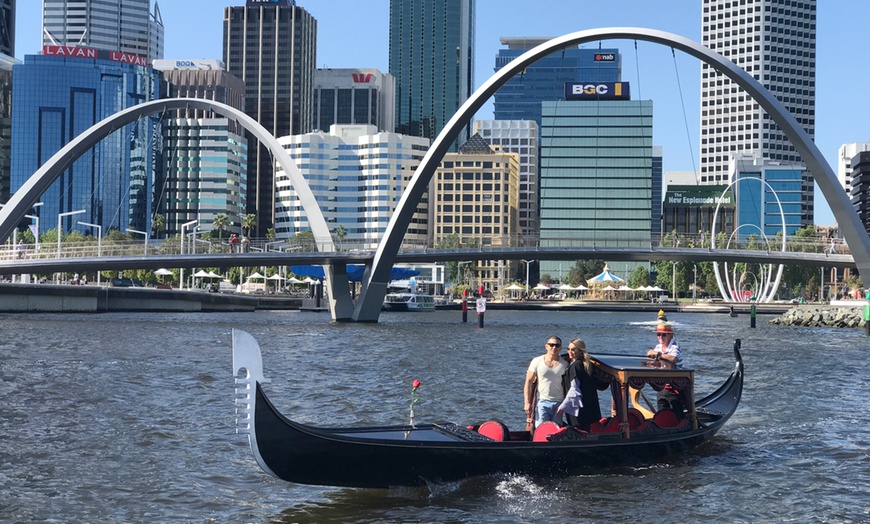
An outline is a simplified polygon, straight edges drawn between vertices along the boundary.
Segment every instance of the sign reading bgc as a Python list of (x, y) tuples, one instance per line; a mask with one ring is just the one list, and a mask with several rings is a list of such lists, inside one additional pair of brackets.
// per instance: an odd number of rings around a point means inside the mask
[(58, 56), (76, 58), (101, 59), (124, 63), (139, 66), (150, 67), (150, 62), (147, 57), (122, 52), (101, 50), (93, 48), (69, 46), (43, 46), (43, 55), (48, 56)]
[(599, 82), (595, 83), (571, 82), (565, 83), (565, 96), (566, 100), (630, 100), (630, 91), (628, 82)]

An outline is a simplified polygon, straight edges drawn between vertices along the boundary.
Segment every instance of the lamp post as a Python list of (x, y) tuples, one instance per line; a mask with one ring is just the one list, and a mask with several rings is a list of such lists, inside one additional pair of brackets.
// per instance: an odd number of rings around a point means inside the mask
[(144, 256), (147, 256), (148, 240), (150, 235), (147, 233), (143, 231), (136, 230), (128, 227), (127, 232), (139, 234), (143, 235), (145, 239), (144, 250)]
[(66, 212), (58, 214), (57, 241), (57, 258), (61, 258), (62, 225), (62, 221), (63, 217), (75, 215), (82, 214), (86, 212), (86, 210), (78, 210), (76, 211)]
[[(197, 223), (197, 220), (192, 220), (181, 225), (180, 232), (181, 230), (181, 239), (180, 250), (182, 255), (185, 254), (184, 249), (185, 228), (193, 225)], [(180, 289), (184, 289), (184, 270), (183, 266), (180, 270), (179, 285)]]
[[(101, 240), (102, 236), (101, 232), (103, 227), (100, 225), (83, 222), (78, 222), (78, 224), (91, 227), (97, 228), (98, 242), (98, 255), (97, 253), (98, 258), (101, 257)], [(101, 283), (101, 278), (100, 271), (98, 270), (96, 271), (97, 277), (97, 281), (98, 287)]]
[(521, 262), (526, 264), (526, 281), (525, 279), (526, 287), (526, 292), (528, 296), (529, 288), (529, 280), (530, 268), (530, 264), (533, 260), (528, 260), (522, 259)]

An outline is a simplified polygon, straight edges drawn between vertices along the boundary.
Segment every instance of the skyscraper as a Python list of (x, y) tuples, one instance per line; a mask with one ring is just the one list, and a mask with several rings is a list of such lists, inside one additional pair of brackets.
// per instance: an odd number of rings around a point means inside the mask
[[(304, 134), (313, 130), (313, 91), (315, 70), (317, 22), (305, 9), (296, 6), (294, 0), (276, 0), (268, 2), (248, 0), (246, 6), (224, 8), (223, 60), (229, 72), (242, 79), (246, 86), (245, 111), (276, 137)], [(257, 234), (263, 236), (275, 223), (275, 201), (276, 191), (273, 163), (269, 150), (251, 137), (248, 146), (248, 175), (247, 212), (258, 216)]]
[(4, 54), (11, 57), (14, 56), (15, 42), (15, 0), (0, 0), (0, 54)]
[[(581, 49), (575, 46), (552, 54), (527, 67), (523, 73), (514, 77), (498, 90), (493, 97), (494, 120), (533, 120), (541, 127), (541, 102), (565, 100), (565, 82), (617, 82), (621, 80), (621, 56), (618, 49)], [(499, 42), (509, 47), (498, 51), (495, 62), (495, 71), (499, 70), (527, 51), (549, 40), (548, 38), (502, 37)]]
[[(156, 210), (165, 217), (164, 226), (167, 235), (179, 233), (182, 224), (194, 220), (208, 229), (218, 214), (225, 214), (230, 222), (227, 232), (242, 233), (242, 223), (246, 210), (247, 144), (243, 128), (234, 120), (219, 116), (210, 111), (184, 109), (165, 116), (163, 129), (164, 147), (164, 170), (157, 182)], [(185, 97), (198, 98), (220, 102), (239, 110), (243, 109), (245, 87), (241, 79), (225, 71), (224, 65), (216, 60), (159, 60), (154, 62), (154, 68), (163, 71), (161, 92), (168, 98)]]
[[(390, 0), (389, 73), (396, 78), (396, 133), (426, 137), (433, 141), (459, 108), (470, 96), (473, 91), (475, 0)], [(455, 141), (454, 150), (469, 138), (467, 126)]]
[(376, 69), (317, 69), (315, 75), (314, 100), (314, 130), (328, 131), (333, 124), (372, 124), (380, 131), (394, 132), (395, 124), (394, 112), (395, 106), (395, 80), (391, 75), (383, 73)]
[[(731, 0), (703, 0), (702, 43), (737, 64), (772, 92), (795, 117), (812, 138), (815, 129), (816, 0), (747, 0), (738, 2)], [(765, 111), (735, 84), (704, 62), (701, 73), (701, 184), (728, 184), (728, 167), (732, 154), (750, 153), (767, 160), (789, 164), (800, 162), (800, 157), (788, 139)], [(802, 224), (813, 224), (813, 179), (805, 172), (803, 181)]]
[(43, 46), (56, 46), (86, 47), (109, 51), (117, 51), (146, 57), (150, 60), (163, 58), (164, 30), (161, 14), (156, 1), (151, 12), (151, 0), (43, 0)]

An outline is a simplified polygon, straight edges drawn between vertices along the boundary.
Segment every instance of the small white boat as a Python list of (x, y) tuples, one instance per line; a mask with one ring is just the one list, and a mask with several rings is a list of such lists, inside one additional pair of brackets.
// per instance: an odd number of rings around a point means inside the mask
[(399, 293), (390, 293), (386, 295), (384, 303), (383, 309), (389, 311), (435, 311), (435, 300), (433, 295), (429, 295), (405, 292)]

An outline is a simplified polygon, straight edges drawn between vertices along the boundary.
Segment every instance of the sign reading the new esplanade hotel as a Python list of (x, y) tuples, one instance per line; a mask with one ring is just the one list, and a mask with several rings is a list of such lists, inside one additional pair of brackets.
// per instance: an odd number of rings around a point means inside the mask
[(707, 190), (703, 189), (679, 190), (669, 191), (666, 193), (664, 202), (666, 206), (684, 207), (705, 206), (734, 206), (734, 200), (733, 193), (729, 190), (723, 194), (721, 187), (719, 189)]

